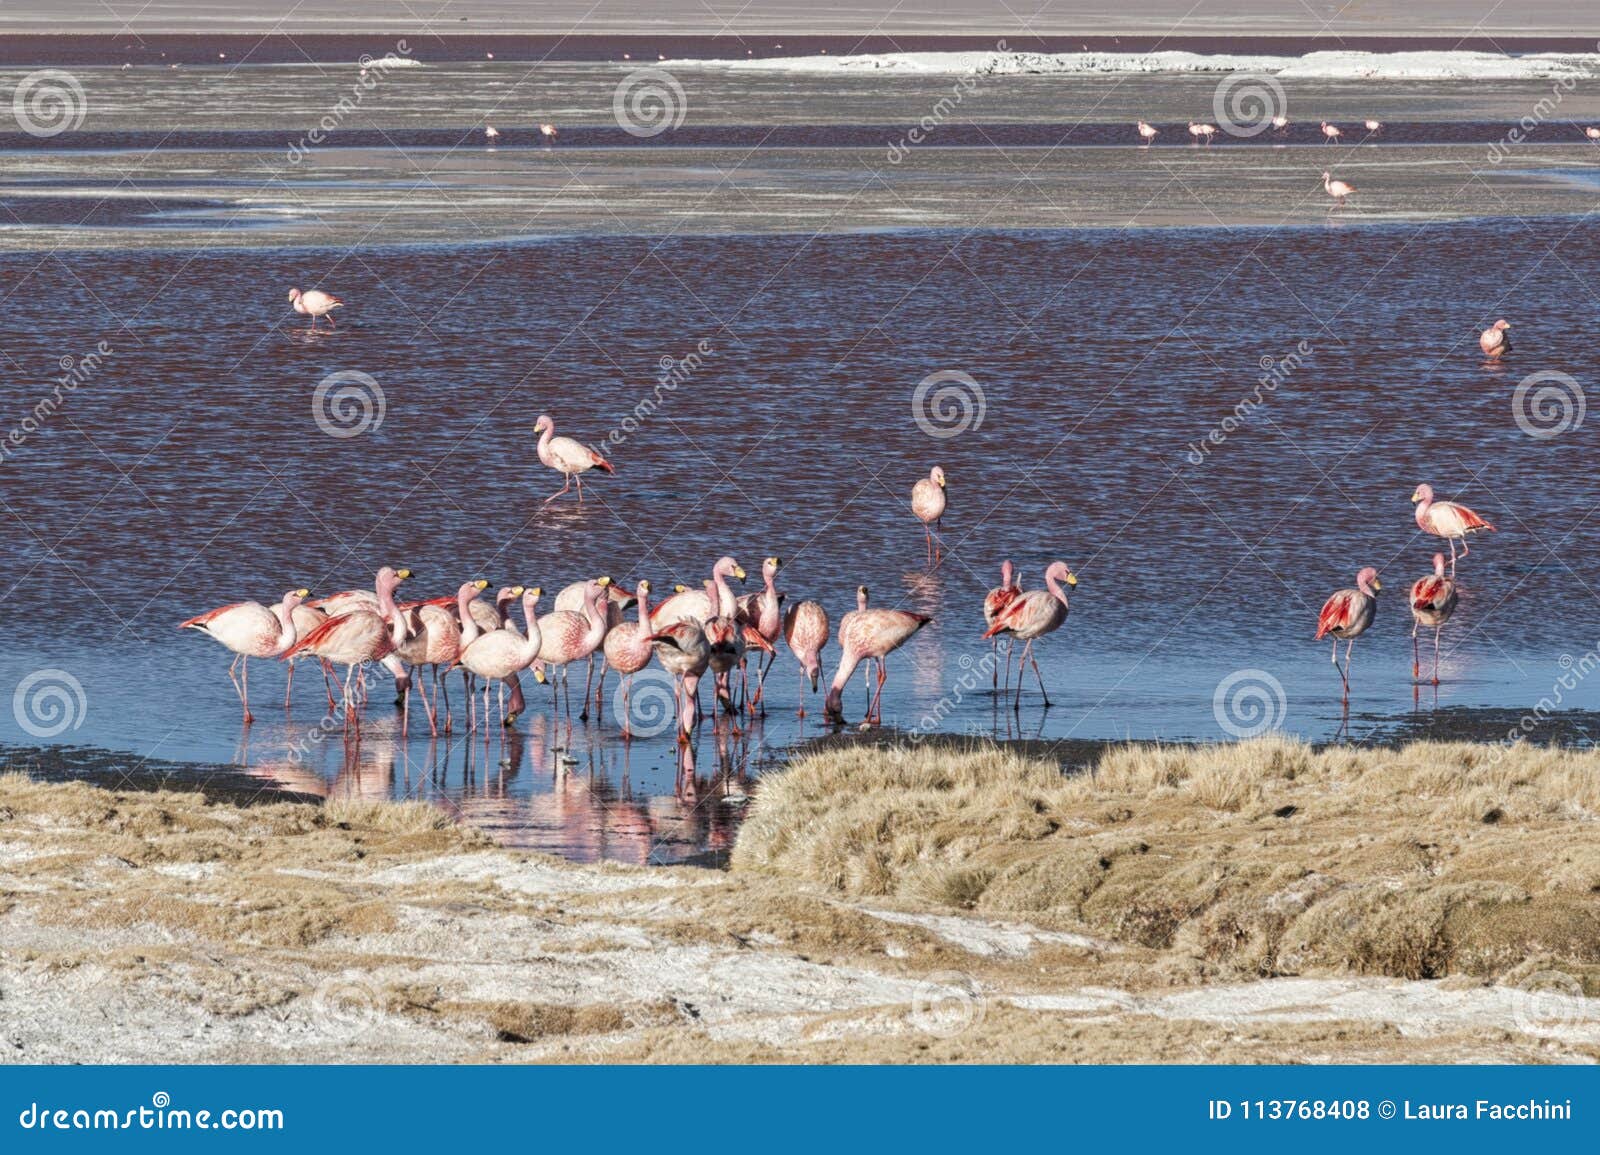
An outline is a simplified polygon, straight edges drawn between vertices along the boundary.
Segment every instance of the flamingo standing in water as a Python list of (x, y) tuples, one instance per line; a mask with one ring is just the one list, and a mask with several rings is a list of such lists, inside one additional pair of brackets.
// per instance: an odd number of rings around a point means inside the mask
[[(687, 620), (702, 624), (716, 614), (715, 604), (706, 591), (678, 587), (675, 592), (658, 606), (653, 615), (653, 621), (658, 629), (676, 622)], [(736, 600), (726, 580), (731, 577), (741, 582), (746, 581), (747, 573), (731, 555), (724, 555), (714, 564), (710, 579), (716, 584), (718, 599), (733, 604)]]
[(784, 617), (783, 628), (785, 640), (800, 665), (802, 678), (797, 716), (805, 717), (805, 680), (809, 678), (812, 691), (817, 691), (821, 668), (820, 653), (828, 638), (830, 625), (826, 610), (816, 601), (805, 600), (790, 608)]
[[(1020, 584), (1015, 578), (1012, 561), (1004, 560), (1001, 567), (1001, 585), (988, 591), (983, 606), (983, 611), (986, 627), (993, 626), (1000, 613), (1021, 594)], [(998, 688), (999, 640), (998, 635), (991, 640), (993, 662), (992, 671), (992, 688)], [(1007, 685), (1009, 689), (1009, 650), (1006, 664)]]
[(1140, 119), (1137, 123), (1137, 131), (1147, 147), (1152, 144), (1154, 139), (1159, 134), (1159, 129)]
[(1271, 125), (1274, 132), (1279, 133), (1286, 131), (1290, 123), (1289, 118), (1283, 114), (1276, 114), (1271, 119)]
[(1333, 199), (1336, 208), (1344, 203), (1345, 199), (1356, 191), (1353, 185), (1341, 180), (1331, 179), (1331, 172), (1325, 171), (1322, 175), (1324, 189)]
[[(539, 617), (537, 626), (541, 634), (541, 646), (537, 655), (540, 672), (545, 665), (558, 667), (570, 716), (570, 690), (567, 686), (567, 667), (571, 662), (585, 658), (601, 647), (608, 627), (606, 618), (598, 606), (612, 580), (603, 576), (586, 582), (582, 613), (558, 610)], [(579, 719), (587, 719), (587, 703), (585, 699)], [(552, 699), (556, 692), (555, 678), (551, 677)]]
[(1591, 140), (1600, 141), (1600, 127), (1589, 126), (1584, 129), (1585, 136)]
[(753, 593), (744, 595), (737, 600), (737, 619), (741, 625), (759, 634), (763, 640), (773, 647), (758, 672), (758, 687), (750, 706), (751, 710), (762, 704), (765, 678), (776, 656), (775, 645), (783, 631), (782, 603), (785, 596), (776, 589), (775, 581), (782, 564), (780, 557), (773, 556), (764, 559), (762, 568), (763, 588)]
[(501, 134), (493, 125), (485, 125), (485, 138), (491, 141), (498, 139)]
[(928, 557), (928, 565), (931, 571), (942, 559), (942, 547), (937, 541), (935, 529), (941, 527), (942, 515), (947, 506), (946, 477), (941, 467), (934, 466), (927, 477), (916, 482), (912, 489), (911, 506), (913, 513), (924, 525)]
[[(303, 636), (319, 626), (328, 616), (321, 610), (303, 602), (292, 606), (291, 616), (295, 624), (297, 636)], [(287, 662), (287, 673), (284, 705), (286, 710), (290, 707), (292, 695), (292, 684), (297, 660), (292, 659)], [(332, 692), (329, 668), (326, 663), (319, 663), (323, 673), (326, 694), (330, 710), (335, 704)], [(270, 607), (275, 614), (282, 603)]]
[[(327, 619), (359, 610), (380, 613), (379, 598), (374, 589), (351, 589), (313, 600), (306, 604), (321, 612)], [(390, 652), (380, 659), (380, 664), (391, 673), (395, 683), (397, 695), (396, 704), (401, 705), (410, 685), (410, 676), (397, 654)], [(322, 664), (326, 678), (331, 667), (330, 663), (323, 659)], [(329, 696), (330, 710), (336, 707), (330, 691)], [(363, 685), (360, 689), (364, 697), (365, 689)]]
[(582, 490), (581, 475), (594, 467), (613, 475), (616, 471), (598, 452), (569, 437), (555, 436), (553, 420), (549, 415), (540, 415), (533, 430), (540, 435), (537, 447), (538, 459), (546, 466), (564, 474), (564, 488), (546, 499), (546, 504), (568, 492), (576, 477), (578, 501), (582, 503)]
[(650, 637), (657, 658), (665, 670), (674, 675), (676, 686), (675, 696), (679, 714), (679, 745), (687, 745), (689, 735), (698, 721), (698, 683), (710, 664), (710, 647), (704, 631), (698, 622), (686, 619), (657, 629)]
[(825, 700), (825, 715), (839, 724), (843, 723), (843, 691), (862, 659), (877, 662), (877, 684), (862, 724), (863, 728), (881, 723), (881, 697), (886, 679), (886, 656), (899, 648), (932, 620), (928, 615), (895, 609), (872, 609), (868, 604), (866, 586), (858, 587), (858, 609), (844, 615), (839, 624), (838, 639), (842, 652), (839, 664)]
[(302, 292), (297, 288), (290, 288), (288, 297), (296, 313), (311, 316), (311, 328), (315, 330), (317, 317), (326, 317), (330, 326), (335, 327), (331, 314), (334, 309), (343, 306), (344, 302), (332, 294), (315, 289)]
[(1429, 534), (1447, 539), (1450, 544), (1450, 577), (1455, 577), (1456, 555), (1455, 542), (1459, 539), (1462, 544), (1460, 556), (1464, 559), (1469, 553), (1466, 539), (1469, 534), (1482, 531), (1493, 532), (1495, 527), (1468, 507), (1452, 502), (1435, 500), (1431, 485), (1421, 483), (1410, 498), (1417, 506), (1415, 517), (1418, 527)]
[(632, 740), (629, 725), (629, 699), (633, 677), (648, 665), (652, 652), (652, 619), (649, 605), (650, 583), (642, 579), (636, 584), (635, 595), (638, 607), (638, 622), (622, 621), (608, 628), (602, 645), (606, 664), (617, 671), (623, 680), (621, 684), (621, 735), (626, 740)]
[(546, 144), (553, 143), (554, 139), (558, 136), (558, 130), (554, 124), (546, 122), (541, 122), (536, 126), (539, 132)]
[(1500, 319), (1481, 333), (1479, 339), (1480, 348), (1484, 355), (1492, 360), (1498, 360), (1511, 350), (1511, 343), (1508, 333), (1510, 326), (1506, 320)]
[[(478, 626), (467, 607), (477, 594), (488, 586), (487, 580), (478, 579), (462, 584), (454, 597), (440, 598), (402, 609), (407, 616), (407, 638), (396, 650), (397, 655), (415, 671), (424, 665), (432, 668), (431, 688), (424, 693), (423, 701), (432, 736), (438, 734), (436, 699), (440, 692), (441, 672), (454, 665), (461, 649), (479, 636)], [(446, 681), (444, 690), (445, 728), (447, 733), (452, 729)], [(402, 734), (408, 729), (409, 705), (409, 686), (402, 721)]]
[[(1064, 580), (1069, 587), (1077, 585), (1077, 580), (1065, 561), (1052, 562), (1045, 572), (1046, 589), (1020, 592), (998, 615), (983, 636), (989, 639), (1004, 631), (1026, 643), (1019, 658), (1018, 681), (1014, 701), (1014, 711), (1019, 710), (1023, 676), (1030, 660), (1040, 687), (1045, 710), (1051, 706), (1036, 659), (1032, 653), (1033, 644), (1038, 638), (1059, 628), (1067, 618), (1070, 608), (1067, 596), (1059, 583)], [(1007, 661), (1009, 678), (1009, 655)]]
[[(607, 594), (603, 611), (606, 617), (608, 633), (623, 622), (627, 611), (635, 605), (635, 596), (616, 582), (607, 585)], [(595, 689), (594, 700), (598, 711), (602, 704), (606, 666), (599, 650), (589, 655), (584, 694), (586, 703), (591, 689)], [(570, 584), (557, 593), (552, 609), (582, 613), (587, 583), (581, 580)], [(602, 657), (599, 684), (596, 689), (594, 673), (597, 653)]]
[(327, 661), (347, 665), (343, 702), (347, 722), (353, 719), (359, 730), (359, 719), (355, 712), (352, 684), (356, 667), (364, 662), (379, 661), (390, 656), (406, 639), (406, 621), (394, 601), (393, 594), (401, 582), (412, 575), (409, 569), (395, 570), (386, 566), (379, 570), (375, 580), (377, 610), (358, 609), (330, 618), (310, 634), (298, 640), (283, 656), (290, 657), (302, 652), (310, 653)]
[[(1333, 637), (1332, 660), (1341, 677), (1343, 688), (1343, 704), (1349, 705), (1349, 668), (1354, 639), (1367, 630), (1374, 620), (1378, 592), (1382, 590), (1377, 569), (1369, 566), (1361, 569), (1356, 576), (1356, 587), (1339, 589), (1327, 599), (1320, 613), (1315, 640), (1320, 641), (1326, 636)], [(1347, 642), (1345, 664), (1340, 670), (1337, 654), (1339, 639)]]
[(1191, 122), (1188, 126), (1188, 131), (1198, 144), (1202, 136), (1209, 147), (1218, 130), (1216, 126), (1208, 123), (1197, 123)]
[[(504, 628), (483, 633), (460, 649), (456, 662), (483, 680), (483, 706), (486, 742), (490, 717), (489, 689), (491, 681), (499, 681), (512, 688), (512, 711), (508, 713), (502, 693), (501, 726), (506, 729), (515, 723), (517, 715), (515, 706), (521, 700), (519, 672), (534, 662), (540, 655), (543, 642), (536, 610), (541, 591), (537, 586), (522, 590), (521, 596), (527, 628), (526, 635), (512, 628)], [(469, 719), (472, 719), (472, 704), (469, 699)]]
[(1320, 123), (1320, 129), (1325, 138), (1325, 143), (1330, 144), (1334, 143), (1338, 138), (1342, 136), (1342, 130), (1335, 125), (1330, 124), (1324, 121)]
[(1364, 126), (1369, 134), (1377, 134), (1381, 133), (1383, 127), (1382, 122), (1375, 119), (1365, 119)]
[[(281, 657), (293, 647), (298, 637), (294, 613), (308, 595), (309, 590), (299, 589), (285, 594), (282, 600), (270, 609), (255, 601), (236, 603), (221, 607), (182, 622), (179, 628), (194, 629), (207, 634), (237, 655), (227, 672), (242, 705), (244, 723), (249, 724), (254, 720), (248, 705), (248, 657)], [(242, 665), (242, 680), (235, 676), (235, 668)]]
[(1419, 678), (1420, 670), (1417, 636), (1419, 627), (1428, 626), (1435, 629), (1435, 661), (1432, 685), (1439, 686), (1440, 638), (1442, 628), (1456, 609), (1459, 598), (1455, 582), (1445, 575), (1445, 559), (1443, 553), (1435, 553), (1433, 560), (1433, 573), (1417, 580), (1410, 589), (1410, 602), (1414, 625), (1412, 634), (1414, 655), (1413, 678)]

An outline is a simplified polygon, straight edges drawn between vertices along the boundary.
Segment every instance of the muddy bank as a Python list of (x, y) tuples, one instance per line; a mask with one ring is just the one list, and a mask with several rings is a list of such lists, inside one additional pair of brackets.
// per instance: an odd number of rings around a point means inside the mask
[[(855, 820), (888, 797), (876, 787), (906, 772), (907, 756), (860, 751), (810, 760), (766, 783), (730, 872), (575, 865), (505, 850), (427, 806), (382, 804), (236, 806), (190, 793), (138, 793), (0, 777), (0, 1055), (13, 1062), (116, 1061), (1600, 1061), (1593, 934), (1528, 945), (1558, 903), (1576, 923), (1595, 915), (1596, 782), (1524, 767), (1467, 791), (1421, 754), (1409, 792), (1433, 784), (1436, 829), (1416, 829), (1411, 858), (1381, 852), (1389, 826), (1415, 822), (1390, 799), (1316, 773), (1200, 791), (1162, 770), (1134, 803), (1134, 781), (1100, 769), (1059, 797), (1060, 775), (1027, 770), (1021, 806), (962, 817), (935, 804), (970, 787), (923, 782), (883, 812), (871, 840)], [(1255, 946), (1251, 911), (1333, 891), (1387, 887), (1399, 908), (1430, 879), (1460, 873), (1467, 856), (1490, 900), (1524, 916), (1486, 919), (1500, 935), (1407, 978), (1408, 965), (1354, 965), (1312, 942), (1270, 956)], [(1033, 842), (1142, 840), (1152, 875), (1104, 886), (1103, 904), (1026, 901), (1030, 886), (956, 884), (934, 867), (1008, 858), (1020, 868)], [(871, 887), (814, 870), (783, 830), (856, 831), (841, 861), (925, 838), (919, 851)], [(1142, 884), (1214, 876), (1208, 934), (1158, 934)], [(1335, 942), (1387, 942), (1397, 918), (1351, 902)], [(1223, 839), (1246, 861), (1274, 853), (1280, 862), (1229, 898)], [(1344, 855), (1296, 830), (1348, 822)], [(853, 779), (831, 807), (811, 792), (834, 772)], [(1108, 913), (1117, 894), (1130, 912), (1120, 925)], [(1223, 913), (1241, 928), (1228, 948)]]

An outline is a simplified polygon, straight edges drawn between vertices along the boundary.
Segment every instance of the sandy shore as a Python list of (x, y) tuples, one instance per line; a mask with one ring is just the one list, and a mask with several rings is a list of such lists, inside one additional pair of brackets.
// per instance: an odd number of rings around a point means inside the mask
[[(1383, 755), (1378, 777), (1309, 770), (1229, 790), (1115, 785), (1057, 797), (1014, 757), (842, 752), (814, 757), (765, 787), (731, 871), (583, 866), (503, 850), (420, 805), (275, 805), (241, 808), (185, 794), (117, 794), (81, 784), (43, 785), (13, 774), (0, 780), (0, 1053), (13, 1062), (306, 1061), (1592, 1061), (1600, 1059), (1597, 830), (1593, 795), (1555, 803), (1565, 770), (1466, 768), (1482, 781), (1420, 811), (1397, 801), (1443, 783), (1449, 760), (1401, 779), (1411, 751)], [(823, 816), (802, 799), (839, 772), (859, 786)], [(1141, 887), (1208, 895), (1164, 924)], [(893, 805), (877, 787), (919, 764), (944, 783), (896, 784)], [(1261, 948), (1261, 911), (1281, 912), (1271, 959)], [(879, 874), (849, 865), (910, 853), (918, 860)], [(1085, 898), (1066, 863), (1106, 878)], [(996, 775), (1006, 803), (962, 774)], [(873, 809), (882, 837), (863, 841), (859, 824)]]

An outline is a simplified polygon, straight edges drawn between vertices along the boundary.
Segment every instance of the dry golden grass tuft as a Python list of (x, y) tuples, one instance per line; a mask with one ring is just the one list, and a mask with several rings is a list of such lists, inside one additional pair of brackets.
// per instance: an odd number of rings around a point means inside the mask
[(808, 880), (849, 896), (888, 896), (993, 914), (1069, 920), (1118, 942), (1200, 958), (1224, 973), (1267, 975), (1346, 972), (1420, 978), (1457, 974), (1500, 977), (1541, 954), (1600, 994), (1600, 754), (1534, 748), (1425, 743), (1394, 750), (1327, 749), (1273, 736), (1223, 747), (1114, 747), (1088, 775), (1066, 778), (1053, 766), (998, 749), (976, 753), (850, 749), (814, 755), (765, 780), (734, 851), (734, 870)]

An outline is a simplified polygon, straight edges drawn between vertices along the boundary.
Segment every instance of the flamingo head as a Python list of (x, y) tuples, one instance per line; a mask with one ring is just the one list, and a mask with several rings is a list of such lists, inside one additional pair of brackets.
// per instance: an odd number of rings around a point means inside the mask
[(719, 559), (714, 568), (713, 573), (715, 577), (733, 577), (743, 583), (747, 576), (746, 572), (732, 556), (726, 555)]
[(536, 606), (542, 595), (542, 587), (535, 586), (531, 587), (517, 587), (520, 591), (526, 620), (530, 622), (534, 621), (536, 617)]
[(547, 432), (553, 433), (553, 419), (547, 414), (542, 414), (537, 419), (534, 428), (534, 432), (541, 435)]
[(1504, 319), (1498, 319), (1491, 328), (1498, 330), (1507, 330), (1511, 327), (1508, 321)]
[(942, 489), (946, 487), (947, 483), (945, 474), (941, 467), (937, 466), (932, 468), (929, 476), (932, 481)]
[(602, 575), (586, 583), (585, 590), (585, 597), (587, 601), (595, 605), (597, 610), (600, 602), (609, 596), (608, 592), (613, 580), (608, 576)]
[(1322, 174), (1322, 179), (1325, 184), (1331, 179), (1331, 171), (1324, 171)]
[(1067, 585), (1075, 587), (1077, 583), (1077, 578), (1066, 562), (1058, 560), (1052, 563), (1046, 571), (1046, 580), (1064, 581)]
[(1433, 557), (1434, 574), (1439, 577), (1443, 577), (1445, 573), (1446, 558), (1444, 554), (1440, 552), (1436, 552)]
[(377, 573), (375, 581), (375, 590), (380, 593), (392, 593), (398, 587), (400, 583), (412, 576), (412, 572), (408, 569), (394, 569), (388, 566), (383, 566)]
[(1014, 569), (1012, 562), (1008, 559), (1002, 561), (1001, 570), (1001, 575), (1002, 579), (1001, 588), (1009, 588), (1013, 579)]
[(869, 605), (869, 591), (867, 586), (861, 584), (857, 590), (858, 610), (865, 611)]
[(497, 591), (496, 598), (496, 602), (497, 606), (501, 606), (515, 598), (520, 596), (523, 591), (523, 587), (517, 586), (515, 587), (502, 587)]
[(635, 592), (635, 599), (643, 599), (648, 597), (651, 591), (651, 587), (648, 579), (641, 579), (636, 583)]
[(308, 589), (303, 588), (287, 592), (283, 597), (282, 602), (286, 612), (291, 611), (296, 607), (302, 604), (310, 595)]
[(302, 295), (302, 291), (297, 288), (291, 288), (288, 293), (288, 300), (292, 303), (298, 300)]
[(478, 593), (486, 589), (489, 583), (486, 579), (478, 579), (464, 583), (458, 590), (458, 598), (470, 600)]
[(1424, 483), (1417, 486), (1411, 498), (1412, 503), (1429, 503), (1433, 501), (1434, 495), (1430, 485)]
[(762, 570), (763, 578), (768, 581), (774, 580), (782, 566), (781, 559), (776, 556), (771, 556), (764, 559)]
[(1370, 594), (1381, 590), (1378, 572), (1375, 567), (1367, 566), (1358, 571), (1356, 578), (1358, 588)]

